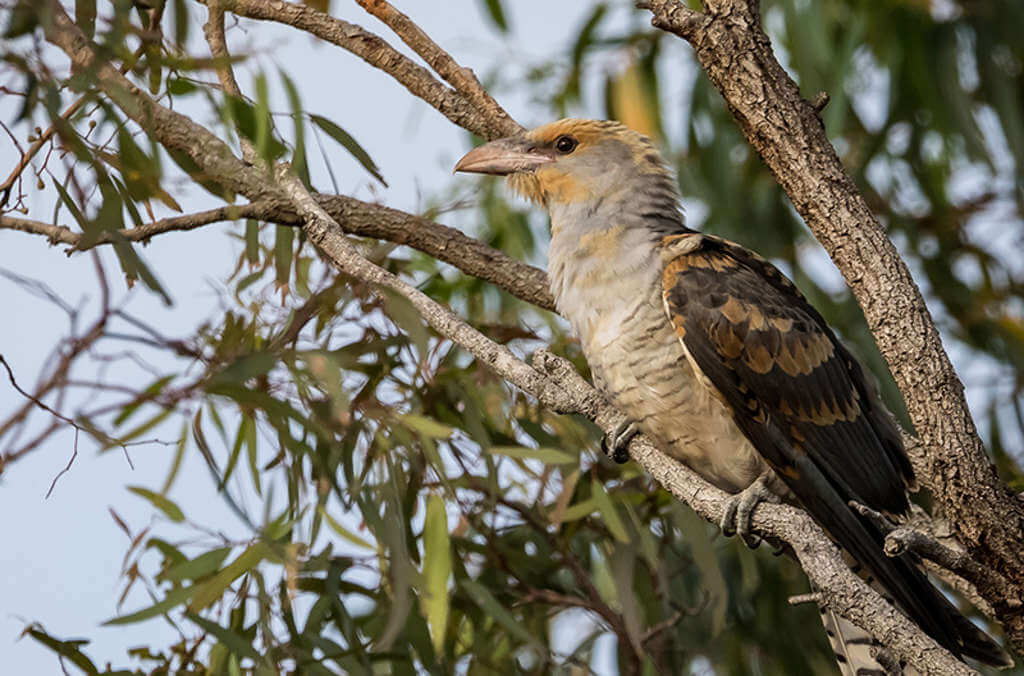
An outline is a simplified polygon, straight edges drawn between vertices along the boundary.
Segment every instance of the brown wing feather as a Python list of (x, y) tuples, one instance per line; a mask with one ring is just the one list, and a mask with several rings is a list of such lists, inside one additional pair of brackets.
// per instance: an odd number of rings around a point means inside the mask
[(707, 236), (702, 236), (702, 246), (677, 257), (666, 268), (664, 283), (666, 305), (674, 325), (684, 333), (688, 350), (705, 351), (745, 389), (746, 416), (761, 408), (792, 444), (802, 447), (829, 479), (848, 488), (852, 498), (879, 510), (901, 513), (907, 508), (906, 486), (914, 478), (897, 433), (861, 370), (818, 313), (774, 266), (739, 246)]

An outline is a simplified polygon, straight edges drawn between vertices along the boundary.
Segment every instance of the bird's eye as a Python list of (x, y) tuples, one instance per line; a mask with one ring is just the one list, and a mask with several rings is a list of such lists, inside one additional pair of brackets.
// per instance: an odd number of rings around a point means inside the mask
[(573, 137), (569, 135), (561, 135), (555, 141), (554, 146), (557, 151), (563, 154), (570, 154), (578, 145), (578, 141)]

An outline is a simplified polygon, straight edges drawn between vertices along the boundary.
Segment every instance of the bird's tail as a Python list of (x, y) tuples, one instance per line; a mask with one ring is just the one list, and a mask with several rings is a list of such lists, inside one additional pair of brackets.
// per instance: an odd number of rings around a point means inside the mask
[[(878, 658), (883, 646), (867, 631), (833, 611), (821, 607), (820, 612), (823, 625), (834, 654), (841, 676), (922, 676), (918, 670), (908, 665)], [(937, 590), (934, 594), (940, 599), (955, 633), (959, 638), (959, 647), (962, 654), (987, 664), (1003, 668), (1013, 665), (1006, 654), (991, 638), (964, 616)], [(842, 557), (846, 565), (889, 603), (896, 603), (887, 590), (844, 549), (840, 548)]]
[(876, 656), (881, 647), (871, 634), (832, 610), (820, 608), (821, 618), (841, 676), (921, 676), (917, 670), (907, 665), (884, 665)]

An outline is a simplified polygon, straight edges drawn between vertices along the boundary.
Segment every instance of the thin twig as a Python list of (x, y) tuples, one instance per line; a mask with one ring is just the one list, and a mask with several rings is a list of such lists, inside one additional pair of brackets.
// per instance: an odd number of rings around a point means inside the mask
[[(466, 273), (497, 285), (520, 299), (546, 310), (555, 310), (546, 273), (541, 269), (526, 264), (455, 229), (406, 212), (340, 195), (319, 195), (315, 198), (346, 232), (409, 246), (456, 267)], [(120, 241), (147, 242), (156, 236), (170, 232), (191, 230), (221, 221), (249, 218), (281, 225), (299, 226), (299, 219), (296, 213), (278, 200), (263, 200), (241, 205), (231, 205), (193, 214), (162, 219), (141, 226), (103, 234), (87, 246), (80, 245), (81, 235), (62, 225), (54, 225), (30, 219), (0, 216), (0, 227), (47, 237), (53, 242), (71, 245), (68, 254), (102, 245), (110, 245)]]
[(471, 69), (459, 65), (451, 55), (434, 42), (416, 23), (385, 0), (355, 0), (361, 7), (387, 25), (411, 48), (430, 65), (432, 69), (453, 86), (478, 111), (484, 114), (491, 120), (494, 127), (501, 130), (505, 136), (524, 131), (485, 90)]
[(91, 249), (97, 246), (115, 244), (125, 242), (147, 242), (154, 236), (175, 231), (188, 231), (221, 221), (230, 221), (252, 217), (266, 211), (269, 205), (265, 203), (230, 205), (192, 214), (165, 218), (136, 227), (104, 232), (97, 237), (91, 238), (86, 244), (82, 244), (82, 235), (63, 225), (55, 225), (34, 220), (9, 216), (0, 216), (0, 228), (14, 230), (47, 237), (52, 244), (66, 244), (71, 246), (66, 252), (70, 254)]
[(46, 494), (47, 500), (51, 495), (58, 480), (69, 471), (78, 455), (78, 449), (79, 433), (82, 429), (79, 424), (49, 406), (23, 389), (17, 382), (12, 369), (4, 356), (0, 353), (0, 363), (4, 366), (11, 384), (17, 392), (41, 409), (74, 428), (74, 435), (73, 452), (66, 466), (54, 477)]
[(787, 600), (788, 604), (794, 606), (809, 603), (821, 604), (822, 600), (821, 593), (815, 592), (814, 592), (790, 596)]
[(909, 526), (899, 526), (887, 534), (884, 546), (885, 553), (891, 557), (898, 557), (908, 552), (912, 552), (958, 575), (976, 587), (987, 586), (1002, 587), (1004, 595), (1003, 602), (1010, 608), (1024, 609), (1024, 603), (1016, 594), (1012, 586), (997, 572), (982, 566), (965, 552), (955, 550), (943, 544), (928, 534)]
[(507, 123), (498, 123), (473, 108), (462, 94), (438, 81), (430, 71), (396, 50), (378, 35), (355, 24), (338, 19), (304, 4), (273, 0), (221, 0), (221, 6), (239, 16), (289, 25), (316, 36), (349, 52), (392, 77), (412, 94), (430, 105), (457, 125), (485, 138), (492, 138), (513, 133), (516, 128)]
[(70, 470), (78, 454), (79, 427), (75, 426), (73, 452), (66, 465), (53, 479), (45, 496), (45, 499), (49, 499), (59, 479)]
[(17, 392), (36, 406), (75, 428), (77, 430), (81, 429), (79, 425), (73, 420), (58, 412), (23, 389), (17, 382), (11, 367), (3, 355), (0, 353), (0, 362), (6, 370), (11, 384)]

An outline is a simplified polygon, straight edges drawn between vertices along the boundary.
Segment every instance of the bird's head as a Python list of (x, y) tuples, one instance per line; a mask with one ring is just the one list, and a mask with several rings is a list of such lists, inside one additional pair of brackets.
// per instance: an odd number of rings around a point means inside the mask
[(641, 189), (643, 184), (668, 184), (668, 190), (674, 194), (674, 184), (659, 153), (649, 139), (617, 122), (577, 119), (563, 119), (518, 135), (489, 142), (470, 151), (456, 164), (455, 171), (481, 173), (507, 176), (511, 187), (518, 193), (551, 209), (603, 201), (610, 197)]

